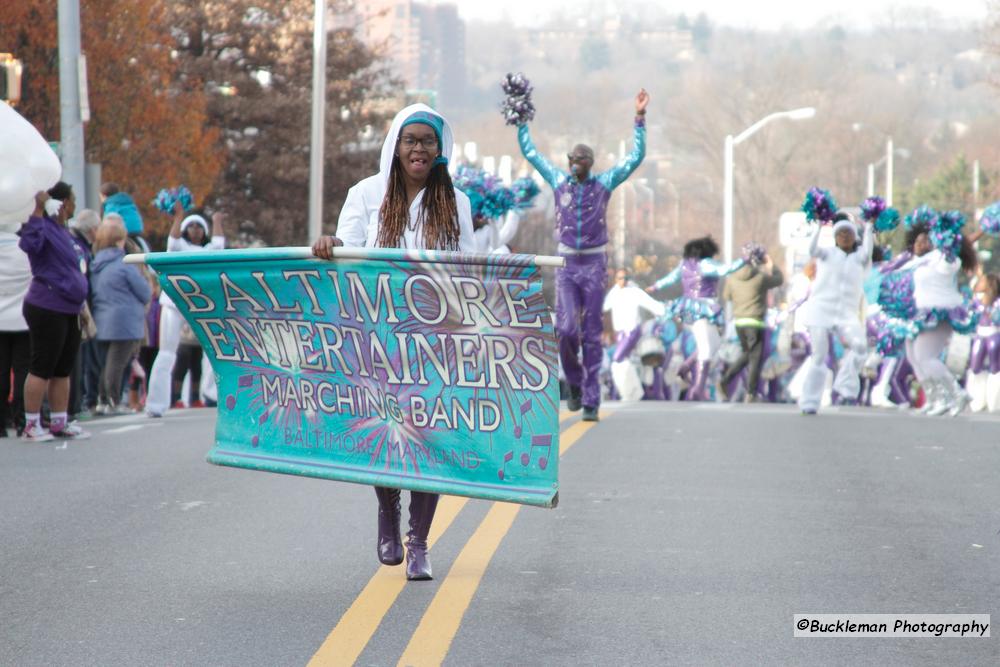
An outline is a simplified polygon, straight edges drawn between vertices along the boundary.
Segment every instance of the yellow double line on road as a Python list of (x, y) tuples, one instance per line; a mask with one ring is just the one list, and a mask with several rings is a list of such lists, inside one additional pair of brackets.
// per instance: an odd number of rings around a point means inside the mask
[[(443, 661), (488, 564), (521, 508), (518, 504), (494, 502), (487, 515), (459, 554), (424, 615), (399, 661), (399, 665), (437, 665)], [(406, 584), (405, 576), (398, 566), (381, 566), (373, 576), (308, 663), (310, 667), (352, 665), (365, 648)], [(454, 496), (443, 496), (440, 500), (428, 539), (429, 549), (443, 535), (465, 505), (468, 499)], [(595, 423), (589, 422), (576, 422), (560, 434), (560, 457)], [(559, 422), (565, 423), (571, 416), (563, 412)]]

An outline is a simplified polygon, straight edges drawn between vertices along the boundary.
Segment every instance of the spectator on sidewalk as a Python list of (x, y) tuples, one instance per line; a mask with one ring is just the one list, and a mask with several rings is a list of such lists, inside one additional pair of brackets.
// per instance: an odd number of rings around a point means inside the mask
[(97, 411), (106, 414), (118, 414), (125, 411), (120, 407), (125, 372), (138, 352), (144, 335), (145, 306), (149, 303), (152, 291), (148, 282), (138, 267), (123, 263), (127, 234), (125, 228), (115, 220), (107, 220), (99, 227), (95, 244), (96, 253), (91, 267), (94, 316), (97, 327), (97, 339), (105, 357)]
[[(24, 301), (23, 314), (28, 325), (31, 344), (31, 359), (24, 392), (26, 425), (23, 435), (24, 439), (35, 442), (51, 440), (55, 437), (70, 439), (86, 439), (90, 435), (75, 423), (68, 420), (67, 409), (69, 399), (70, 377), (80, 345), (80, 314), (86, 302), (88, 287), (85, 272), (85, 258), (81, 257), (66, 226), (75, 209), (75, 199), (70, 185), (60, 181), (48, 191), (36, 193), (36, 207), (29, 219), (19, 230), (19, 246), (28, 256), (32, 271), (32, 281)], [(43, 399), (47, 394), (50, 408), (50, 428), (42, 427), (40, 414)]]
[[(97, 403), (100, 376), (103, 365), (103, 360), (94, 337), (96, 332), (93, 323), (90, 298), (88, 294), (88, 299), (81, 316), (81, 345), (71, 378), (69, 410), (70, 418), (89, 419)], [(93, 253), (93, 243), (100, 218), (95, 211), (88, 209), (79, 210), (69, 224), (70, 231), (79, 255), (86, 257), (87, 269), (85, 273), (89, 279), (89, 266)]]
[(24, 385), (30, 361), (30, 341), (27, 324), (22, 313), (23, 303), (32, 279), (31, 268), (28, 257), (18, 246), (18, 236), (12, 232), (2, 231), (0, 235), (0, 437), (8, 437), (7, 428), (12, 425), (20, 438), (25, 426), (24, 405)]

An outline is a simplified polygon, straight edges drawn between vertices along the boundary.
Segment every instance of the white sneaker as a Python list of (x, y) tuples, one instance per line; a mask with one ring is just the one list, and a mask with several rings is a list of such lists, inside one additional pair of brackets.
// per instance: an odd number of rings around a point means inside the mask
[(958, 416), (962, 412), (964, 411), (971, 401), (970, 397), (964, 390), (959, 389), (951, 406), (948, 412), (949, 416), (954, 417)]
[(61, 430), (51, 432), (52, 437), (60, 439), (73, 440), (82, 440), (89, 439), (92, 435), (87, 431), (83, 430), (76, 421), (68, 422)]
[(29, 423), (25, 428), (22, 434), (21, 438), (26, 441), (31, 442), (43, 442), (53, 440), (54, 436), (49, 430), (44, 428), (39, 424), (33, 424)]

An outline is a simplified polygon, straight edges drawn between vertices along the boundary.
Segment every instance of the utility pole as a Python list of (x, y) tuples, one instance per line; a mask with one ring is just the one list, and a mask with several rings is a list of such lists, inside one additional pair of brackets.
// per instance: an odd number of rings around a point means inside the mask
[(314, 11), (313, 62), (311, 135), (310, 163), (309, 212), (308, 225), (309, 243), (315, 241), (322, 233), (324, 181), (324, 168), (326, 97), (326, 57), (327, 45), (326, 22), (326, 0), (315, 0)]
[(81, 73), (85, 77), (85, 66), (81, 66), (81, 40), (79, 0), (58, 0), (59, 87), (60, 91), (60, 143), (63, 169), (62, 180), (71, 185), (81, 208), (91, 204), (86, 199), (84, 130), (84, 111), (88, 107), (81, 95)]

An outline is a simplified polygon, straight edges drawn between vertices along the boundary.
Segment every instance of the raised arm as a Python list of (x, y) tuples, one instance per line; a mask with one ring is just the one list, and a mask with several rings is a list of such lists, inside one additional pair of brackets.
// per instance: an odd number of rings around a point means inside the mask
[(662, 317), (666, 311), (666, 306), (661, 302), (648, 295), (648, 294), (637, 288), (638, 296), (638, 305), (648, 312), (657, 317)]
[(647, 288), (647, 292), (651, 292), (675, 284), (680, 280), (681, 274), (681, 264), (678, 264), (678, 266), (665, 276), (654, 283), (651, 287)]
[(173, 212), (174, 216), (172, 225), (169, 231), (169, 237), (175, 239), (181, 239), (181, 224), (185, 216), (185, 211), (183, 206), (179, 200), (174, 203)]
[(869, 222), (865, 224), (862, 236), (862, 243), (860, 249), (862, 256), (862, 264), (867, 265), (871, 264), (872, 253), (874, 242), (874, 231), (873, 224)]
[(699, 269), (704, 276), (711, 277), (720, 278), (728, 275), (743, 267), (745, 263), (743, 259), (739, 258), (728, 264), (724, 263), (708, 258), (704, 259), (699, 262)]
[(36, 206), (28, 221), (23, 224), (17, 233), (20, 238), (18, 243), (21, 250), (28, 254), (34, 254), (40, 252), (44, 247), (47, 241), (44, 231), (43, 222), (45, 202), (49, 199), (47, 192), (41, 191), (36, 194), (35, 200)]
[(520, 219), (520, 213), (514, 209), (506, 213), (501, 224), (497, 232), (496, 244), (493, 248), (498, 248), (508, 244), (514, 237), (517, 233)]
[(809, 245), (809, 253), (811, 257), (825, 260), (827, 255), (826, 250), (819, 247), (819, 240), (822, 229), (822, 225), (817, 224)]
[(208, 247), (212, 249), (216, 249), (220, 250), (225, 248), (226, 237), (225, 234), (225, 214), (221, 212), (215, 212), (212, 217), (212, 233)]
[(635, 105), (636, 113), (634, 122), (633, 147), (630, 153), (612, 168), (600, 174), (598, 178), (608, 189), (612, 190), (626, 180), (642, 162), (645, 156), (646, 140), (645, 113), (649, 100), (649, 94), (643, 88), (637, 96)]
[(527, 124), (518, 126), (518, 141), (522, 154), (542, 176), (545, 181), (554, 189), (567, 177), (538, 151), (533, 141)]

